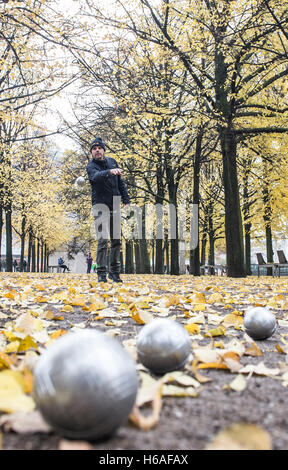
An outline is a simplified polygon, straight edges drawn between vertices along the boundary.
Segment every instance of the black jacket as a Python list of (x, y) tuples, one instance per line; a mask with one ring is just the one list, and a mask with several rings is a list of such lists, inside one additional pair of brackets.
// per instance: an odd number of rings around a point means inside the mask
[(129, 204), (130, 200), (125, 183), (120, 175), (110, 175), (110, 169), (119, 167), (117, 163), (112, 157), (104, 157), (104, 160), (98, 160), (92, 159), (88, 164), (86, 168), (91, 186), (92, 196), (92, 205), (97, 204), (106, 204), (111, 210), (113, 207), (113, 196), (121, 196), (121, 199), (124, 204)]

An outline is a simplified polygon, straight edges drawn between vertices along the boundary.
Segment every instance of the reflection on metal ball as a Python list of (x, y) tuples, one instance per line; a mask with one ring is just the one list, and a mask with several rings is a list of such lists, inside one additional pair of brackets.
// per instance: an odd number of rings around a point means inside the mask
[(146, 367), (156, 374), (160, 374), (175, 370), (182, 367), (185, 363), (191, 351), (189, 335), (182, 325), (175, 321), (168, 319), (158, 319), (150, 322), (143, 327), (139, 334), (137, 342), (137, 352), (139, 361)]
[(81, 176), (77, 178), (75, 182), (76, 186), (83, 187), (85, 184), (85, 178)]
[(138, 385), (137, 373), (134, 361), (118, 341), (98, 331), (89, 329), (74, 333), (70, 332), (55, 341), (42, 355), (36, 365), (34, 372), (34, 396), (36, 404), (46, 421), (61, 435), (68, 438), (94, 440), (108, 436), (120, 426), (128, 417), (135, 402)]
[(262, 307), (251, 307), (246, 310), (244, 317), (244, 328), (246, 333), (252, 338), (258, 340), (265, 339), (273, 335), (276, 329), (277, 325), (276, 321), (275, 316), (269, 309)]

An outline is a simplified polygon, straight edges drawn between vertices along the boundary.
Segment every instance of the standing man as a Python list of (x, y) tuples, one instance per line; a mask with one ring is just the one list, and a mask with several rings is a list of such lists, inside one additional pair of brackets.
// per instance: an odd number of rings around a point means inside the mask
[[(122, 178), (123, 171), (118, 166), (117, 162), (112, 158), (105, 156), (105, 145), (99, 136), (90, 144), (90, 151), (93, 159), (87, 164), (87, 172), (91, 186), (92, 196), (92, 208), (95, 221), (96, 234), (98, 239), (97, 256), (96, 260), (97, 266), (98, 282), (107, 282), (106, 275), (108, 270), (107, 253), (108, 239), (110, 238), (111, 242), (110, 253), (110, 267), (108, 277), (115, 282), (123, 282), (120, 278), (120, 254), (121, 242), (120, 227), (116, 227), (116, 231), (113, 229), (115, 224), (120, 224), (120, 218), (116, 216), (116, 210), (113, 211), (113, 197), (117, 196), (120, 197), (125, 207), (129, 206), (130, 201), (126, 186)], [(114, 235), (118, 231), (118, 237)]]
[(87, 264), (87, 273), (90, 273), (91, 271), (92, 261), (93, 261), (90, 251), (89, 253), (86, 260)]

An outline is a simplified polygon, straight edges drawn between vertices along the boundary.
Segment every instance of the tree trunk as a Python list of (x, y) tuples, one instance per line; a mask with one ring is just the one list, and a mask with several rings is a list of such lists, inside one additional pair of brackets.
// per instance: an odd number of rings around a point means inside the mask
[[(269, 184), (269, 178), (267, 165), (264, 160), (264, 187), (262, 191), (263, 197), (264, 211), (264, 215), (263, 217), (265, 226), (266, 244), (266, 251), (267, 263), (273, 263), (273, 248), (272, 229), (271, 224), (272, 226), (272, 210), (270, 197)], [(272, 276), (272, 268), (267, 268), (267, 274)]]
[(6, 221), (6, 271), (8, 272), (12, 272), (13, 270), (12, 247), (12, 204), (10, 203), (5, 207)]
[(179, 243), (179, 273), (182, 274), (186, 274), (186, 244), (185, 240), (180, 240)]
[[(266, 225), (265, 229), (266, 239), (266, 248), (267, 262), (269, 263), (273, 263), (273, 254), (274, 254), (273, 250), (273, 246), (272, 231), (271, 225)], [(272, 275), (273, 273), (273, 268), (267, 268), (267, 275)]]
[(163, 274), (164, 270), (164, 259), (163, 244), (162, 233), (158, 232), (157, 227), (159, 226), (162, 232), (163, 222), (163, 204), (165, 189), (163, 183), (163, 171), (162, 166), (158, 165), (156, 174), (157, 178), (157, 194), (155, 199), (156, 205), (160, 204), (161, 211), (156, 210), (157, 216), (158, 214), (160, 221), (156, 216), (156, 246), (155, 269), (155, 274)]
[(2, 237), (4, 221), (3, 220), (3, 208), (1, 204), (0, 207), (0, 273), (2, 269)]
[(156, 239), (156, 246), (155, 273), (158, 274), (163, 274), (164, 270), (164, 266), (163, 245), (163, 240), (161, 239)]
[(45, 242), (44, 247), (44, 272), (48, 272), (47, 265), (47, 246)]
[(139, 242), (140, 242), (140, 247), (141, 255), (140, 253), (141, 265), (141, 273), (146, 274), (150, 274), (151, 270), (149, 254), (147, 245), (147, 241), (145, 237), (145, 232), (146, 234), (145, 227), (145, 216), (146, 212), (145, 209), (145, 205), (144, 205), (142, 213), (142, 237)]
[(251, 235), (251, 229), (252, 225), (250, 221), (250, 211), (249, 190), (249, 186), (248, 181), (251, 163), (252, 159), (248, 156), (247, 160), (245, 162), (244, 174), (243, 183), (243, 213), (244, 223), (245, 245), (245, 267), (247, 275), (251, 275)]
[(251, 267), (251, 223), (246, 223), (245, 225), (244, 223), (245, 239), (245, 261), (246, 273), (247, 275), (251, 275), (252, 274)]
[(226, 246), (227, 275), (233, 277), (245, 277), (246, 275), (244, 264), (244, 256), (243, 233), (240, 206), (236, 157), (236, 140), (232, 128), (221, 128), (221, 143), (223, 162), (223, 172), (225, 199), (225, 224)]
[(207, 238), (207, 234), (206, 232), (202, 234), (201, 249), (201, 266), (205, 265), (206, 259), (206, 254)]
[(167, 274), (170, 274), (170, 267), (169, 250), (169, 243), (168, 236), (166, 233), (165, 237), (164, 248), (165, 252), (166, 264), (166, 271), (164, 268), (163, 272)]
[(175, 238), (173, 237), (170, 241), (170, 274), (173, 275), (179, 275), (179, 248), (178, 227), (178, 222), (177, 207), (175, 203), (176, 218), (175, 223)]
[(50, 254), (47, 247), (46, 254), (46, 269), (48, 273), (49, 261), (49, 256)]
[(40, 272), (40, 242), (38, 236), (37, 238), (37, 261), (36, 259), (37, 267), (37, 272)]
[(32, 242), (33, 236), (31, 227), (30, 226), (28, 233), (29, 233), (28, 244), (28, 251), (27, 268), (27, 272), (31, 272), (32, 268), (31, 266), (32, 258)]
[(133, 253), (133, 241), (131, 240), (126, 240), (125, 247), (125, 274), (129, 274), (134, 273)]
[[(271, 224), (271, 209), (270, 205), (266, 205), (264, 218), (265, 224), (266, 245), (266, 251), (267, 263), (273, 263), (273, 254), (274, 256), (273, 247), (272, 229)], [(272, 268), (268, 268), (267, 271), (267, 275), (272, 275)]]
[(123, 256), (123, 252), (121, 248), (120, 255), (120, 273), (122, 274), (124, 273), (124, 269)]
[(204, 221), (202, 233), (201, 250), (201, 264), (202, 266), (205, 265), (206, 261), (206, 251), (208, 232), (208, 216), (207, 211), (204, 216)]
[(151, 272), (151, 268), (149, 254), (147, 244), (147, 240), (143, 238), (140, 241), (140, 247), (141, 255), (140, 253), (141, 265), (141, 273), (146, 274), (150, 274)]
[(44, 250), (43, 243), (41, 240), (41, 272), (43, 272), (44, 268)]
[(31, 272), (36, 272), (36, 253), (35, 242), (35, 238), (32, 233), (32, 239), (31, 252), (32, 264), (31, 268)]
[(237, 146), (235, 134), (233, 130), (232, 120), (235, 113), (233, 106), (234, 100), (228, 100), (228, 91), (230, 80), (228, 76), (228, 65), (225, 59), (223, 48), (224, 38), (226, 33), (227, 23), (223, 17), (223, 23), (219, 24), (215, 36), (216, 45), (215, 50), (215, 97), (216, 109), (222, 117), (221, 119), (226, 121), (226, 125), (218, 124), (218, 130), (220, 139), (223, 164), (223, 176), (225, 200), (225, 226), (226, 248), (227, 275), (233, 277), (245, 277), (243, 233), (240, 204), (237, 169)]
[(141, 255), (140, 244), (140, 240), (136, 240), (134, 246), (135, 256), (136, 274), (140, 274), (141, 272)]
[(170, 209), (170, 221), (168, 222), (170, 225), (170, 234), (172, 234), (170, 242), (170, 275), (179, 275), (179, 246), (178, 223), (177, 193), (178, 186), (175, 181), (175, 173), (171, 161), (171, 133), (168, 129), (165, 142), (165, 159), (166, 157), (165, 165), (169, 198)]
[[(201, 156), (203, 135), (204, 131), (201, 129), (198, 133), (196, 141), (196, 147), (194, 159), (194, 163), (193, 186), (193, 198), (192, 202), (199, 207), (199, 198), (200, 178)], [(189, 259), (190, 267), (190, 274), (196, 276), (200, 276), (200, 250), (199, 243), (198, 241), (196, 248), (190, 250), (190, 261)], [(199, 225), (197, 220), (198, 240), (199, 240)]]
[(25, 232), (26, 224), (26, 217), (24, 216), (22, 217), (21, 228), (21, 237), (20, 235), (21, 241), (21, 245), (20, 264), (20, 271), (23, 272), (24, 270), (23, 265), (25, 250), (25, 242), (26, 230)]
[[(208, 221), (208, 226), (209, 246), (208, 265), (213, 266), (215, 266), (215, 234), (213, 224), (213, 203), (211, 202), (209, 206)], [(214, 268), (208, 268), (210, 269), (210, 273), (214, 275), (216, 273), (215, 272)]]

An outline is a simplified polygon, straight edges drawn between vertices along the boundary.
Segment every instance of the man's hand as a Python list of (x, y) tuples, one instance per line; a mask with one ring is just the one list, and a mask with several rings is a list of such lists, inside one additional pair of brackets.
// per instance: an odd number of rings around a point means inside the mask
[(120, 177), (123, 173), (123, 170), (119, 168), (112, 168), (114, 169), (110, 169), (110, 174), (113, 175), (120, 175)]

